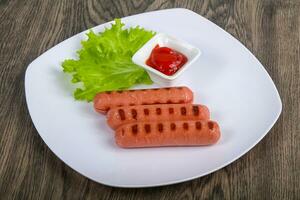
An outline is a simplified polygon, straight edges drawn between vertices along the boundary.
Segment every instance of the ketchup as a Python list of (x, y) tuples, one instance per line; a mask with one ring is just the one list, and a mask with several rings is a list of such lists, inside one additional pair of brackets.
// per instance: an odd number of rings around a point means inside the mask
[(153, 49), (149, 58), (147, 59), (146, 64), (151, 67), (161, 72), (166, 75), (170, 76), (176, 73), (187, 61), (187, 57), (183, 54), (170, 48), (166, 47), (161, 47), (157, 44), (154, 49)]

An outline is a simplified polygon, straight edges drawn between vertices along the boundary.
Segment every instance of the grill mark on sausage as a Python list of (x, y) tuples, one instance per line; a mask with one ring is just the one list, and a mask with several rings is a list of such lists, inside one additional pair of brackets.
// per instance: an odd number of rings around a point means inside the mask
[(161, 102), (157, 101), (155, 101), (154, 104), (161, 104)]
[(189, 128), (189, 127), (188, 123), (184, 122), (186, 123), (183, 123), (183, 126), (184, 130), (188, 130)]
[(123, 93), (123, 91), (117, 90), (119, 91), (115, 91), (118, 93)]
[(144, 110), (144, 114), (147, 115), (149, 115), (149, 109), (145, 108)]
[(135, 119), (136, 121), (137, 117), (137, 113), (136, 109), (131, 109), (131, 113), (134, 120)]
[(150, 124), (145, 124), (144, 127), (146, 133), (150, 133), (151, 132), (151, 128)]
[(162, 113), (161, 108), (156, 108), (156, 113), (157, 115), (161, 115), (161, 111)]
[(176, 124), (175, 123), (171, 123), (170, 126), (170, 128), (172, 131), (176, 130)]
[(134, 106), (135, 104), (134, 103), (130, 103), (129, 106)]
[(138, 131), (138, 125), (136, 124), (131, 127), (132, 129), (132, 133), (133, 135), (137, 135)]
[(159, 88), (153, 88), (155, 89), (151, 89), (155, 91), (159, 90)]
[(211, 130), (215, 129), (214, 128), (214, 123), (212, 122), (208, 122), (208, 128)]
[(174, 112), (174, 108), (169, 108), (169, 114), (173, 114)]
[(161, 123), (160, 122), (157, 126), (159, 132), (163, 132), (163, 124)]
[(186, 102), (183, 100), (179, 100), (178, 104), (179, 103), (182, 104)]
[(172, 100), (168, 100), (167, 103), (168, 104), (172, 104)]
[(199, 114), (199, 107), (197, 106), (193, 106), (193, 108), (192, 108), (194, 116), (198, 116)]
[(197, 121), (195, 123), (196, 129), (201, 130), (202, 126), (201, 122)]
[(124, 110), (123, 109), (119, 109), (118, 112), (118, 113), (120, 116), (121, 120), (125, 120), (126, 119)]
[(111, 94), (111, 91), (107, 91), (106, 94)]
[(121, 136), (125, 136), (125, 132), (123, 128), (121, 131)]
[(186, 107), (181, 107), (181, 115), (186, 115)]

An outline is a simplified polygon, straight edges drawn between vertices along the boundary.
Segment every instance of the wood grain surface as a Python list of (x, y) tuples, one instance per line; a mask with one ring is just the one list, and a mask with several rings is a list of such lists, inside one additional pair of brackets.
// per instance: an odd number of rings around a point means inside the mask
[[(295, 0), (156, 0), (104, 0), (100, 1), (92, 0), (0, 0), (0, 199), (150, 199), (300, 199), (300, 70), (300, 0)], [(75, 34), (99, 24), (109, 21), (117, 17), (121, 17), (149, 11), (175, 7), (182, 7), (190, 9), (202, 15), (220, 26), (239, 40), (254, 53), (264, 66), (276, 84), (283, 102), (283, 111), (278, 121), (264, 139), (254, 148), (241, 158), (228, 166), (214, 173), (198, 179), (174, 185), (153, 188), (135, 189), (114, 188), (102, 185), (87, 179), (68, 167), (53, 154), (39, 136), (31, 121), (26, 105), (24, 90), (24, 73), (29, 63), (48, 49)]]

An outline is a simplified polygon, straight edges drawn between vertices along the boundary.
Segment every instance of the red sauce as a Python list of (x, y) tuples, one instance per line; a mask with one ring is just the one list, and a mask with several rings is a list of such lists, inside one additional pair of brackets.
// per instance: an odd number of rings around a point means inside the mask
[(157, 44), (154, 49), (153, 49), (149, 58), (147, 59), (146, 64), (151, 67), (165, 74), (170, 76), (176, 73), (187, 61), (187, 57), (183, 54), (170, 48), (166, 47), (161, 47)]

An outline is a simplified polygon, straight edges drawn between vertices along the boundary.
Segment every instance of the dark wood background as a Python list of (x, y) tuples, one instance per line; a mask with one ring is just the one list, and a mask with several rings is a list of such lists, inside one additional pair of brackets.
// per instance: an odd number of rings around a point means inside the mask
[[(101, 1), (57, 0), (0, 0), (0, 181), (0, 199), (150, 199), (293, 199), (300, 199), (300, 130), (299, 125), (300, 103), (300, 0), (294, 0), (186, 0), (119, 0), (115, 1), (105, 0)], [(29, 63), (48, 49), (60, 42), (79, 32), (115, 18), (153, 10), (164, 9), (173, 7), (184, 7), (192, 10), (202, 15), (220, 26), (237, 38), (253, 52), (266, 68), (276, 84), (283, 102), (283, 111), (278, 121), (267, 136), (254, 148), (241, 158), (228, 166), (214, 173), (195, 180), (174, 185), (161, 187), (140, 189), (125, 189), (108, 187), (91, 181), (72, 170), (56, 157), (42, 141), (32, 123), (26, 107), (24, 91), (24, 73)]]

